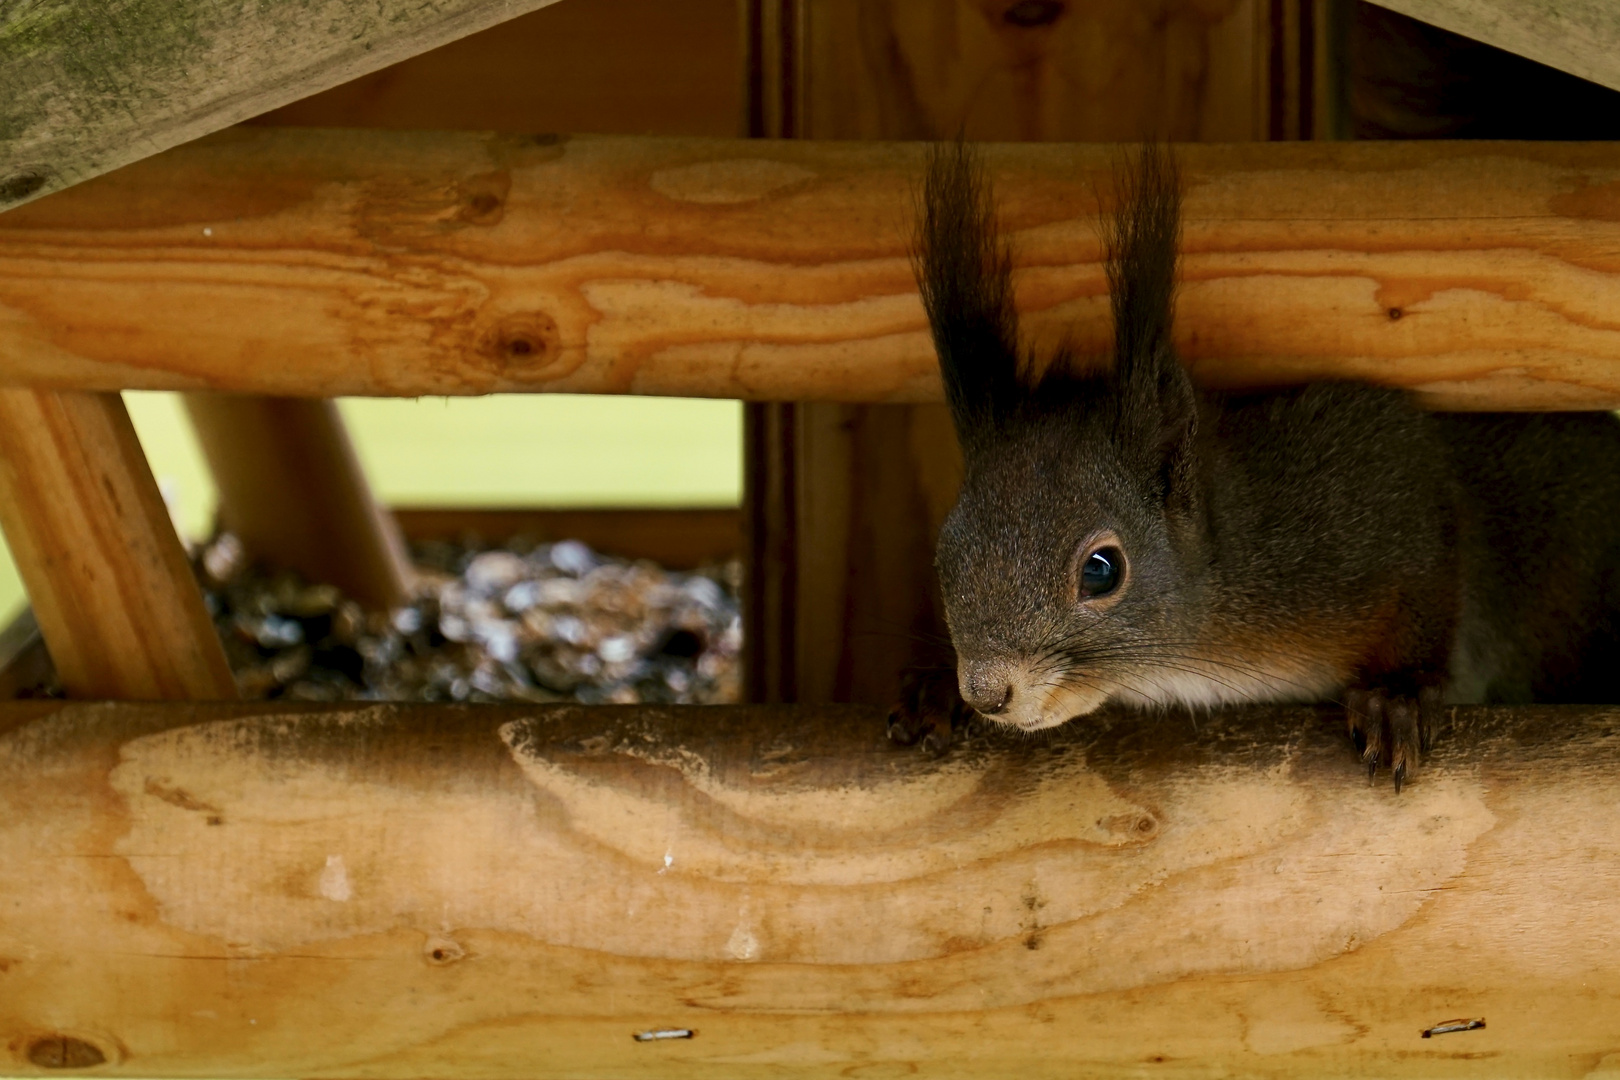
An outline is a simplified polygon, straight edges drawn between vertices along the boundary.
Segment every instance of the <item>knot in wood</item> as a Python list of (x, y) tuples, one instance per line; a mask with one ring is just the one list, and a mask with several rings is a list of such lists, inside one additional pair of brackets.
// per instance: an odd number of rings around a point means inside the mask
[(1022, 0), (1004, 10), (1002, 20), (1009, 25), (1025, 28), (1046, 26), (1055, 22), (1065, 13), (1066, 5), (1060, 0)]
[(487, 338), (486, 351), (500, 368), (533, 371), (544, 367), (551, 362), (557, 331), (556, 322), (541, 312), (503, 320)]
[(79, 1038), (60, 1034), (53, 1034), (35, 1039), (28, 1047), (27, 1058), (35, 1066), (48, 1069), (81, 1069), (103, 1064), (107, 1059), (104, 1053), (95, 1045)]
[(458, 219), (469, 224), (484, 226), (494, 226), (503, 219), (511, 185), (511, 177), (509, 172), (502, 170), (469, 177), (461, 181), (458, 186), (460, 205), (457, 215)]
[(467, 952), (460, 944), (446, 937), (433, 937), (426, 942), (423, 949), (424, 958), (431, 964), (442, 966), (451, 964), (464, 958)]
[(38, 168), (23, 168), (0, 179), (0, 205), (20, 201), (39, 191), (48, 181), (48, 172)]

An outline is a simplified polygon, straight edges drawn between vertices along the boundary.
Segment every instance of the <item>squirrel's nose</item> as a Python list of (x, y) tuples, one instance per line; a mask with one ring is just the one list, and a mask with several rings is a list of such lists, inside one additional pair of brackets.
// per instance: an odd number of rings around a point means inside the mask
[(987, 716), (1002, 712), (1010, 702), (1013, 695), (1012, 685), (986, 688), (977, 686), (972, 687), (970, 692), (963, 694), (964, 701), (979, 713)]

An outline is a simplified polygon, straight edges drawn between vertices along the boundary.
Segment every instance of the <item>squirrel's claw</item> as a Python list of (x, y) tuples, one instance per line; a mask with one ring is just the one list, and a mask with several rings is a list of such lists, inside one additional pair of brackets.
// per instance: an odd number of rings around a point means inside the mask
[(902, 674), (900, 699), (889, 712), (887, 730), (889, 741), (906, 746), (918, 745), (925, 754), (936, 757), (944, 755), (955, 741), (957, 728), (966, 728), (975, 714), (961, 699), (955, 669), (947, 667), (909, 669)]
[(1416, 699), (1406, 696), (1388, 696), (1378, 689), (1358, 689), (1347, 691), (1345, 698), (1346, 715), (1350, 735), (1367, 770), (1369, 782), (1374, 780), (1381, 765), (1391, 770), (1394, 787), (1397, 794), (1416, 771), (1422, 753), (1428, 750), (1431, 739), (1431, 714), (1440, 702), (1438, 688), (1425, 686)]

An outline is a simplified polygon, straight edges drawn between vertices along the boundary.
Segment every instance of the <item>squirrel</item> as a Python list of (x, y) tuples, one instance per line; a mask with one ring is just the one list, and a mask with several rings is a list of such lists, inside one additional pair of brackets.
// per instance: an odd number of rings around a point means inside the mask
[(1063, 349), (1042, 365), (1020, 351), (1009, 246), (998, 230), (992, 187), (974, 150), (961, 141), (932, 148), (919, 202), (914, 265), (964, 463), (963, 485), (938, 537), (936, 562), (956, 668), (911, 679), (889, 724), (892, 739), (944, 749), (952, 723), (976, 714), (1027, 732), (1054, 727), (1105, 705), (1208, 708), (1237, 703), (1339, 702), (1370, 782), (1385, 767), (1397, 790), (1414, 774), (1443, 704), (1613, 701), (1620, 684), (1620, 426), (1612, 414), (1443, 414), (1424, 411), (1401, 390), (1342, 380), (1262, 393), (1215, 393), (1194, 387), (1172, 346), (1182, 187), (1171, 151), (1151, 143), (1119, 174), (1119, 207), (1102, 221), (1113, 328), (1112, 364), (1081, 369)]

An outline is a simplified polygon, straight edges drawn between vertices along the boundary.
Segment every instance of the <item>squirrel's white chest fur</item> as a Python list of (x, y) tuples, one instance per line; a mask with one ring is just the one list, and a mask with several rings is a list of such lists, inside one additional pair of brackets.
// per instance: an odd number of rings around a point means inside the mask
[(1192, 708), (1209, 708), (1233, 704), (1318, 702), (1335, 694), (1344, 686), (1342, 673), (1328, 668), (1281, 671), (1257, 669), (1227, 669), (1216, 672), (1199, 671), (1195, 661), (1184, 668), (1148, 668), (1134, 674), (1129, 683), (1110, 695), (1111, 699), (1130, 706), (1147, 708), (1178, 706)]
[(993, 719), (1027, 730), (1050, 728), (1092, 712), (1109, 702), (1140, 708), (1186, 707), (1196, 709), (1238, 704), (1315, 702), (1335, 697), (1345, 685), (1345, 672), (1328, 665), (1296, 664), (1284, 668), (1225, 660), (1204, 661), (1189, 658), (1173, 667), (1149, 664), (1104, 679), (1039, 677), (1026, 666), (1013, 671), (1009, 707)]

